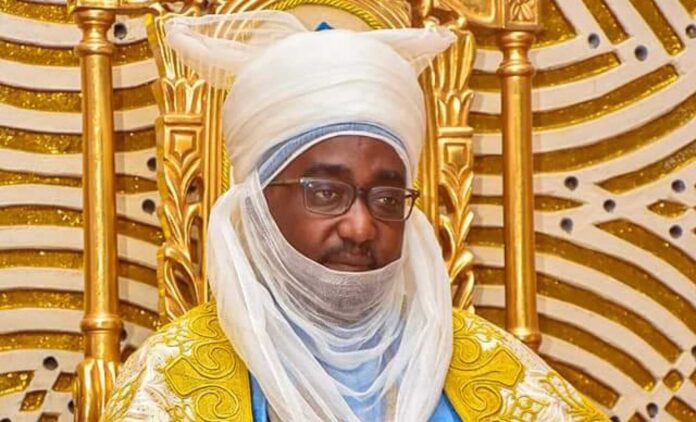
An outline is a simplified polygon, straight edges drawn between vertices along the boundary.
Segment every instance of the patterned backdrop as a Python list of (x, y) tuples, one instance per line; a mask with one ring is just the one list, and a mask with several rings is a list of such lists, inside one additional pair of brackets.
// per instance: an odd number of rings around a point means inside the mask
[[(81, 36), (61, 0), (52, 3), (21, 0), (0, 0), (0, 418), (31, 421), (72, 420), (71, 386), (76, 365), (82, 357), (82, 341), (79, 325), (83, 313), (82, 234), (82, 205), (81, 106), (79, 61), (73, 51)], [(151, 59), (142, 17), (122, 18), (109, 34), (117, 45), (114, 70), (117, 186), (118, 240), (121, 310), (125, 323), (123, 346), (127, 354), (151, 333), (157, 318), (156, 253), (163, 236), (154, 210), (158, 201), (153, 123), (157, 110), (150, 86), (157, 72)]]
[[(544, 337), (540, 352), (568, 379), (620, 420), (696, 420), (696, 0), (559, 0), (545, 2), (545, 31), (539, 35), (530, 57), (537, 68), (533, 96), (535, 217), (540, 324)], [(472, 85), (477, 92), (470, 121), (475, 129), (475, 226), (469, 238), (478, 263), (476, 273), (478, 311), (499, 324), (503, 322), (503, 284), (501, 143), (498, 121), (500, 111), (499, 86), (494, 72), (502, 56), (495, 49), (495, 38), (481, 34)]]
[[(530, 56), (538, 69), (534, 82), (535, 209), (540, 320), (544, 338), (540, 352), (567, 378), (619, 420), (696, 420), (696, 47), (696, 0), (544, 0), (546, 30), (539, 35)], [(70, 384), (83, 347), (78, 325), (82, 314), (81, 126), (78, 61), (72, 50), (80, 35), (61, 0), (0, 0), (0, 420), (71, 420)], [(126, 324), (123, 345), (127, 355), (154, 328), (157, 307), (156, 250), (163, 237), (154, 211), (158, 202), (155, 177), (153, 120), (157, 112), (149, 85), (157, 77), (146, 40), (143, 17), (119, 18), (109, 35), (117, 45), (114, 73), (117, 143), (120, 278), (121, 308)], [(469, 240), (477, 262), (477, 312), (500, 324), (503, 318), (502, 204), (499, 85), (494, 72), (501, 58), (491, 34), (481, 30), (472, 86), (477, 93), (470, 120), (475, 129), (476, 174), (474, 205), (476, 219)]]

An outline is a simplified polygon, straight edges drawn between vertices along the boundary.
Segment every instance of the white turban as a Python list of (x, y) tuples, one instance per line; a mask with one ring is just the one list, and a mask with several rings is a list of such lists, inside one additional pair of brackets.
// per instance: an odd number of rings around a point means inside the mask
[(231, 90), (223, 109), (224, 135), (237, 184), (219, 198), (211, 212), (207, 246), (209, 282), (217, 303), (220, 326), (263, 390), (273, 412), (281, 421), (426, 421), (439, 401), (453, 347), (449, 281), (434, 230), (423, 213), (416, 209), (405, 225), (404, 246), (400, 259), (378, 270), (354, 273), (334, 271), (304, 257), (286, 241), (272, 217), (263, 193), (263, 186), (297, 155), (324, 139), (344, 134), (366, 135), (390, 144), (403, 159), (412, 182), (425, 134), (424, 99), (416, 78), (425, 65), (455, 39), (453, 35), (445, 29), (410, 29), (355, 32), (340, 30), (309, 32), (291, 14), (269, 11), (197, 18), (173, 18), (166, 27), (167, 40), (176, 53), (214, 87)]
[[(262, 161), (267, 167), (263, 182), (288, 161), (288, 154), (294, 156), (326, 137), (344, 134), (361, 134), (390, 136), (402, 143), (400, 151), (412, 173), (415, 169), (425, 135), (425, 104), (417, 76), (436, 54), (446, 49), (456, 37), (444, 28), (386, 30), (363, 32), (341, 30), (309, 31), (290, 13), (263, 11), (230, 15), (212, 15), (199, 18), (176, 18), (167, 24), (167, 40), (184, 61), (215, 87), (227, 89), (234, 80), (234, 86), (223, 106), (223, 134), (233, 167), (235, 181), (242, 182)], [(273, 158), (277, 168), (268, 169), (269, 153), (280, 144), (299, 138), (304, 139)]]

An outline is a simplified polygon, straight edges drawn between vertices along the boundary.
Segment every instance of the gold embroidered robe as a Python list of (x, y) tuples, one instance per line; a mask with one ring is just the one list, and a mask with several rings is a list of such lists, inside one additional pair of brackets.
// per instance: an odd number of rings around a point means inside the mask
[[(102, 421), (253, 421), (251, 398), (250, 378), (247, 369), (221, 330), (217, 318), (215, 304), (209, 303), (197, 307), (151, 336), (139, 350), (128, 359), (119, 376), (116, 389), (103, 416)], [(454, 350), (444, 388), (445, 394), (462, 421), (608, 421), (605, 416), (538, 357), (512, 336), (476, 315), (456, 309), (453, 314), (454, 326)]]

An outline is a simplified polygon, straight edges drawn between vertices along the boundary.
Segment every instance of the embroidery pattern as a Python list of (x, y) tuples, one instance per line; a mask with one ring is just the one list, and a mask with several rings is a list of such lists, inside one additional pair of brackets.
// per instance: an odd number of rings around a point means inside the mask
[(177, 331), (165, 337), (166, 341), (173, 343), (183, 352), (168, 362), (163, 371), (167, 384), (173, 393), (181, 397), (191, 398), (192, 413), (200, 420), (207, 421), (230, 420), (252, 420), (250, 383), (247, 369), (226, 338), (218, 323), (214, 303), (208, 303), (196, 308), (185, 318)]
[[(206, 421), (221, 420), (249, 422), (253, 420), (250, 385), (248, 371), (218, 325), (215, 304), (209, 303), (195, 308), (154, 335), (129, 359), (117, 381), (119, 385), (103, 416), (103, 421)], [(507, 421), (520, 422), (547, 421), (608, 421), (598, 410), (538, 357), (504, 331), (477, 316), (461, 310), (455, 310), (453, 316), (453, 356), (445, 383), (445, 391), (457, 414), (465, 421)]]
[(512, 422), (521, 422), (534, 421), (538, 420), (540, 412), (547, 406), (549, 401), (539, 398), (534, 398), (524, 394), (520, 394), (518, 391), (512, 391), (509, 400), (508, 405), (502, 413), (501, 419)]
[(249, 422), (253, 421), (249, 374), (241, 359), (236, 353), (219, 326), (214, 303), (207, 303), (193, 309), (155, 334), (128, 360), (118, 380), (119, 385), (108, 405), (102, 420), (107, 421), (139, 420), (198, 421), (238, 421)]
[[(136, 360), (134, 355), (134, 359), (129, 359), (126, 364), (122, 367), (117, 383), (121, 385), (114, 392), (104, 413), (100, 418), (104, 421), (111, 421), (122, 420), (126, 414), (135, 396), (145, 373), (145, 368), (141, 366), (135, 365), (140, 362)], [(127, 380), (121, 384), (120, 381), (123, 379)]]
[(502, 389), (512, 389), (522, 380), (524, 373), (524, 365), (507, 349), (502, 347), (501, 336), (491, 325), (478, 318), (465, 317), (463, 311), (455, 311), (453, 315), (454, 331), (454, 340), (453, 355), (445, 384), (447, 394), (460, 417), (464, 420), (481, 420), (500, 414), (503, 404)]
[(604, 415), (554, 371), (540, 358), (507, 333), (485, 320), (473, 314), (458, 309), (453, 312), (454, 333), (453, 356), (445, 383), (445, 392), (457, 413), (465, 421), (510, 421), (515, 422), (552, 421), (582, 421), (587, 422), (608, 421)]
[(588, 399), (579, 393), (562, 378), (559, 374), (554, 371), (550, 371), (545, 378), (539, 381), (540, 385), (548, 391), (552, 395), (560, 399), (567, 406), (567, 411), (574, 419), (578, 420), (591, 422), (600, 421), (606, 421), (606, 417), (591, 404)]

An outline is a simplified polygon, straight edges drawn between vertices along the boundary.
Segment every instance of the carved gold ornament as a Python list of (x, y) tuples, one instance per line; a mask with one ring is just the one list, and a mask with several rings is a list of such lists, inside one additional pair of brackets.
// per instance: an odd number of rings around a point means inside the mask
[(452, 47), (435, 59), (431, 69), (426, 75), (428, 86), (426, 90), (432, 98), (429, 114), (434, 117), (429, 123), (434, 129), (434, 136), (428, 140), (421, 165), (421, 181), (424, 194), (424, 207), (434, 225), (438, 228), (452, 287), (453, 302), (456, 307), (470, 308), (474, 283), (472, 269), (473, 257), (466, 247), (465, 240), (474, 216), (468, 207), (473, 187), (473, 153), (471, 139), (473, 132), (466, 122), (473, 94), (467, 85), (474, 57), (474, 42), (472, 33), (459, 29), (454, 29), (459, 39)]
[(525, 23), (530, 22), (534, 22), (536, 15), (537, 0), (509, 0), (509, 4), (508, 4), (511, 22), (521, 22)]

